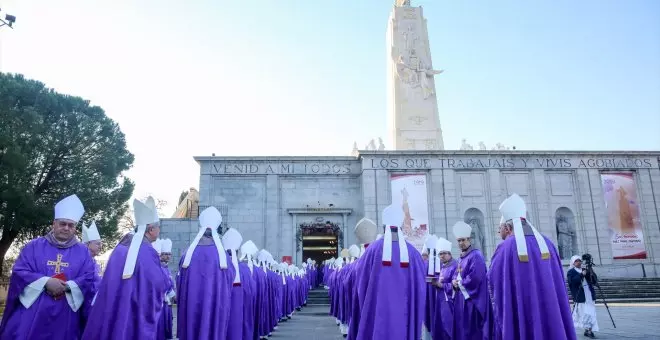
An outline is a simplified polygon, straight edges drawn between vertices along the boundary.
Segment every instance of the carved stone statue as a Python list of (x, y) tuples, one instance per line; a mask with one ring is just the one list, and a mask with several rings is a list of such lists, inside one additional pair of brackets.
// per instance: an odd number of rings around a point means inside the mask
[(353, 147), (351, 154), (353, 156), (357, 156), (359, 153), (358, 149), (357, 142), (354, 142)]
[(399, 7), (406, 7), (411, 6), (410, 0), (395, 0), (395, 5)]
[(569, 259), (573, 256), (574, 248), (574, 240), (575, 232), (571, 229), (573, 229), (568, 220), (565, 216), (560, 214), (556, 218), (556, 226), (558, 238), (558, 248), (561, 259)]
[(466, 139), (462, 139), (462, 144), (460, 148), (460, 150), (473, 150), (473, 147), (469, 144), (467, 143)]
[(501, 143), (497, 143), (495, 147), (494, 146), (493, 150), (506, 150), (506, 147)]
[(376, 149), (375, 140), (373, 139), (371, 139), (367, 147), (368, 151), (369, 150), (375, 151)]
[(487, 148), (483, 141), (481, 141), (478, 143), (479, 149), (480, 150), (487, 150)]
[(472, 245), (476, 248), (482, 251), (485, 257), (486, 255), (485, 240), (483, 232), (482, 224), (478, 217), (472, 216), (465, 222), (472, 227), (472, 231), (471, 235), (472, 241)]
[(379, 143), (378, 147), (378, 151), (384, 151), (385, 149), (385, 148), (382, 138), (379, 137), (378, 139)]

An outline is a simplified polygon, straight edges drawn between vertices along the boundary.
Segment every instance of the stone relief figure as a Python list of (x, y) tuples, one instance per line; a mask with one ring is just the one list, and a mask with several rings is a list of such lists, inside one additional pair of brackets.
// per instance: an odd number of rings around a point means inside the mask
[(481, 250), (485, 257), (486, 254), (485, 239), (483, 232), (483, 225), (480, 220), (477, 216), (472, 216), (465, 222), (472, 227), (472, 234), (471, 232), (472, 243), (477, 249)]
[(353, 147), (351, 154), (353, 156), (357, 156), (359, 153), (358, 149), (357, 142), (354, 142)]
[(396, 0), (395, 3), (396, 6), (401, 7), (406, 7), (411, 6), (410, 0)]
[(473, 150), (473, 147), (469, 144), (467, 142), (465, 138), (463, 140), (462, 138), (462, 143), (460, 149), (461, 150)]
[(574, 255), (573, 253), (575, 248), (574, 245), (575, 232), (569, 222), (569, 218), (560, 213), (556, 217), (556, 226), (558, 238), (558, 248), (561, 259), (570, 259)]
[(379, 143), (378, 147), (378, 151), (384, 151), (385, 149), (385, 147), (383, 141), (381, 137), (378, 138)]
[(375, 151), (376, 149), (375, 140), (373, 139), (371, 139), (367, 147), (368, 147), (368, 150), (371, 150)]
[(497, 143), (495, 147), (491, 150), (506, 150), (506, 147), (501, 143)]
[(478, 143), (479, 149), (480, 150), (487, 150), (487, 148), (483, 141), (481, 141)]
[(423, 62), (419, 64), (418, 70), (420, 82), (423, 92), (424, 99), (428, 99), (430, 96), (435, 94), (434, 86), (431, 80), (434, 76), (443, 72), (443, 70), (434, 70), (430, 67), (427, 67)]

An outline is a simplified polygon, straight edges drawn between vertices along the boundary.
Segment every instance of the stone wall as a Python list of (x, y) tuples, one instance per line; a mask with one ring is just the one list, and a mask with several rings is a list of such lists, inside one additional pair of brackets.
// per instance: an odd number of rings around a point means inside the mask
[[(660, 266), (656, 260), (660, 254), (660, 171), (658, 164), (659, 153), (495, 152), (459, 152), (445, 151), (441, 152), (363, 152), (357, 157), (275, 157), (271, 158), (215, 157), (200, 157), (200, 208), (213, 204), (223, 212), (226, 225), (239, 229), (245, 240), (252, 239), (258, 247), (265, 247), (278, 259), (285, 255), (292, 256), (297, 263), (302, 261), (300, 252), (296, 250), (296, 229), (298, 224), (319, 218), (343, 224), (345, 231), (345, 247), (355, 242), (352, 230), (358, 219), (366, 216), (380, 224), (380, 212), (391, 203), (390, 175), (411, 172), (426, 175), (430, 231), (453, 241), (452, 226), (457, 221), (462, 220), (474, 226), (476, 243), (489, 258), (501, 240), (497, 232), (500, 215), (498, 209), (502, 200), (512, 193), (521, 194), (528, 206), (528, 219), (559, 246), (566, 266), (571, 254), (591, 253), (603, 277), (620, 277), (660, 276)], [(613, 260), (600, 176), (604, 172), (622, 170), (634, 172), (648, 258), (644, 260)], [(161, 233), (174, 241), (174, 263), (178, 263), (181, 253), (191, 241), (198, 228), (197, 220), (165, 219)]]

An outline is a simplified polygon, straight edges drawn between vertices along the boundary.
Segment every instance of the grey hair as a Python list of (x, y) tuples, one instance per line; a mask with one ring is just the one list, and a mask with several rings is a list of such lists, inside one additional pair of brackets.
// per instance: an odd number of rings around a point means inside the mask
[[(512, 220), (508, 220), (503, 223), (503, 225), (504, 227), (509, 229), (513, 231), (514, 225), (513, 227), (513, 222)], [(521, 219), (522, 225), (524, 227), (528, 227), (530, 226), (526, 219)]]

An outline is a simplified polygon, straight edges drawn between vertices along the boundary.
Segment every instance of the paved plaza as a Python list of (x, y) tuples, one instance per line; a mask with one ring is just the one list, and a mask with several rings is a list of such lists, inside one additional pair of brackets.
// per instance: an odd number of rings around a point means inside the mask
[[(604, 306), (598, 306), (598, 318), (600, 329), (596, 334), (599, 339), (660, 339), (660, 304), (610, 304), (610, 310), (617, 326), (615, 330)], [(282, 323), (269, 339), (324, 340), (336, 340), (343, 339), (332, 317), (328, 316), (329, 306), (308, 306), (300, 312), (296, 312), (291, 320)], [(584, 338), (580, 330), (578, 338)]]

